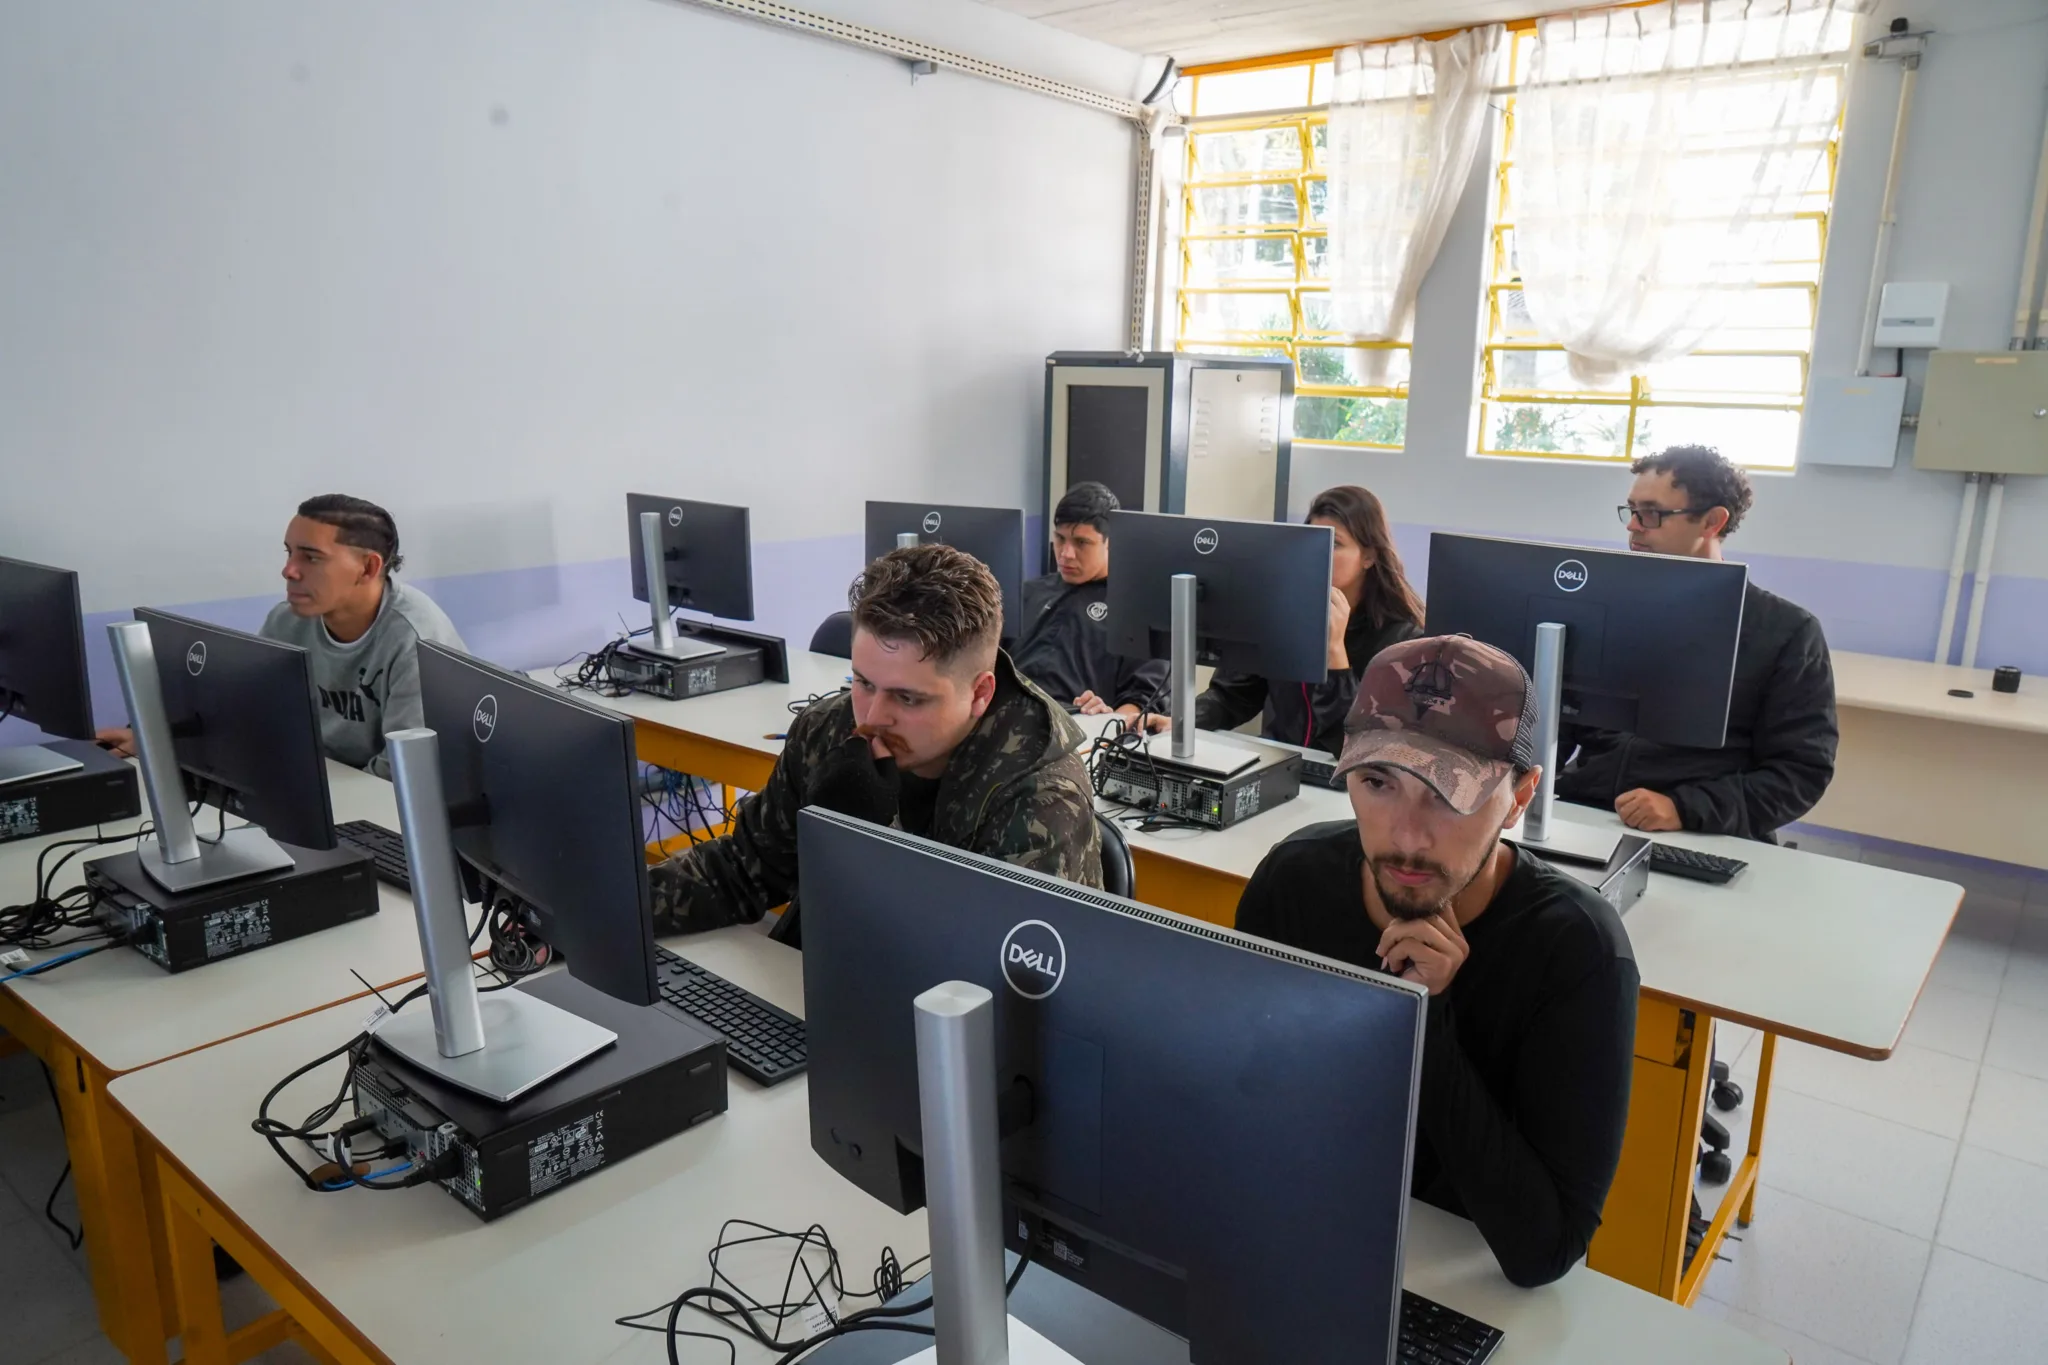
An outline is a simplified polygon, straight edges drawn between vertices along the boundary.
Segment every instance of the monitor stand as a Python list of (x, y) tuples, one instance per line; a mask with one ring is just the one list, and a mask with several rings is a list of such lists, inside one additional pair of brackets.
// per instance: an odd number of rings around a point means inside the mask
[(0, 787), (19, 782), (51, 777), (83, 769), (84, 765), (81, 761), (41, 745), (26, 745), (0, 748)]
[(1081, 1365), (1077, 1360), (1007, 1314), (1001, 1198), (994, 999), (986, 987), (952, 980), (916, 996), (914, 1010), (934, 1324), (938, 1346), (911, 1359), (918, 1362), (971, 1361), (997, 1365)]
[(1199, 737), (1194, 722), (1198, 580), (1194, 574), (1174, 574), (1170, 581), (1171, 621), (1169, 663), (1171, 730), (1166, 734), (1147, 737), (1144, 748), (1151, 758), (1225, 778), (1252, 766), (1259, 760), (1256, 751)]
[(1537, 625), (1532, 683), (1537, 698), (1536, 760), (1541, 772), (1538, 787), (1519, 824), (1503, 835), (1539, 855), (1605, 866), (1622, 838), (1619, 832), (1564, 823), (1555, 820), (1555, 784), (1562, 710), (1562, 685), (1567, 627), (1562, 623), (1547, 622)]
[(142, 869), (155, 883), (174, 894), (187, 894), (203, 888), (246, 878), (287, 871), (296, 867), (292, 855), (260, 829), (252, 826), (228, 830), (213, 842), (194, 836), (198, 856), (174, 862), (161, 836), (140, 842), (137, 851)]
[(1503, 838), (1541, 856), (1600, 866), (1607, 864), (1624, 836), (1624, 832), (1551, 820), (1547, 824), (1543, 838), (1537, 839), (1526, 832), (1527, 819), (1503, 831)]
[(640, 516), (640, 539), (652, 629), (648, 640), (627, 646), (636, 652), (678, 662), (697, 660), (724, 652), (723, 646), (679, 634), (675, 626), (669, 601), (659, 512), (642, 512)]
[(457, 1087), (502, 1104), (512, 1100), (616, 1042), (617, 1033), (547, 1001), (512, 989), (480, 996), (473, 973), (465, 911), (434, 730), (413, 727), (386, 736), (429, 995), (430, 1012), (386, 1015), (372, 1030), (378, 1042), (412, 1066)]

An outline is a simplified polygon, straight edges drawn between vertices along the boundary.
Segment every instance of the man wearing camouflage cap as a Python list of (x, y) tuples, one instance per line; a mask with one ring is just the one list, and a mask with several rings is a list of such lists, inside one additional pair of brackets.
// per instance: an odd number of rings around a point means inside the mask
[(1475, 1221), (1510, 1281), (1525, 1288), (1557, 1280), (1587, 1252), (1618, 1163), (1628, 1105), (1638, 974), (1619, 916), (1592, 888), (1501, 839), (1535, 793), (1533, 688), (1513, 657), (1465, 636), (1411, 640), (1380, 652), (1361, 676), (1339, 762), (1356, 819), (1306, 828), (1275, 847), (1256, 870), (1240, 902), (1236, 927), (1243, 932), (1416, 982), (1429, 990), (1411, 1189), (1417, 1197)]

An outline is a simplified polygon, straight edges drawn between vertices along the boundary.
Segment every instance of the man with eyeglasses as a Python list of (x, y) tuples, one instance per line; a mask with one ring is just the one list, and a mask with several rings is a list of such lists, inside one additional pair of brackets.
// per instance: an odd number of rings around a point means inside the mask
[[(1643, 832), (1686, 830), (1774, 841), (1775, 831), (1805, 815), (1821, 798), (1833, 775), (1838, 733), (1830, 655), (1821, 627), (1814, 615), (1752, 582), (1747, 587), (1725, 741), (1719, 750), (1657, 744), (1625, 733), (1579, 729), (1570, 734), (1579, 751), (1558, 775), (1556, 793), (1566, 800), (1614, 808), (1628, 826)], [(1635, 461), (1628, 502), (1618, 509), (1633, 551), (1720, 560), (1726, 538), (1736, 531), (1754, 500), (1745, 472), (1709, 446), (1677, 446)]]

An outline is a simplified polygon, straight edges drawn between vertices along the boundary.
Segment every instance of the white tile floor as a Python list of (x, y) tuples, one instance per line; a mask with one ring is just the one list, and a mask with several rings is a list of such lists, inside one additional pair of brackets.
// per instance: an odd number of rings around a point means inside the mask
[[(1699, 1308), (1787, 1348), (1798, 1365), (2033, 1365), (2048, 1361), (2048, 877), (1807, 836), (1800, 847), (1962, 882), (1970, 893), (1897, 1053), (1887, 1063), (1868, 1063), (1781, 1041), (1755, 1220), (1709, 1275)], [(1718, 1053), (1747, 1085), (1754, 1080), (1760, 1049), (1757, 1034), (1724, 1026)], [(1739, 1152), (1747, 1141), (1748, 1104), (1726, 1120)], [(1699, 1186), (1704, 1203), (1718, 1202), (1719, 1187)]]
[[(1804, 835), (1800, 847), (1962, 881), (1971, 893), (1897, 1055), (1885, 1064), (1860, 1062), (1793, 1043), (1781, 1044), (1756, 1221), (1711, 1272), (1699, 1309), (1785, 1347), (1798, 1365), (2035, 1365), (2048, 1360), (2048, 881)], [(83, 1259), (43, 1217), (42, 1206), (64, 1163), (62, 1136), (36, 1061), (22, 1054), (0, 1060), (0, 1313), (7, 1365), (121, 1365), (121, 1358), (99, 1331)], [(1717, 1048), (1744, 1083), (1753, 1083), (1760, 1052), (1755, 1033), (1724, 1026)], [(226, 1290), (231, 1322), (245, 1321), (270, 1307), (244, 1276)], [(304, 1365), (310, 1357), (289, 1344), (261, 1357), (265, 1365)], [(1747, 1142), (1747, 1104), (1727, 1120), (1737, 1152)], [(67, 1184), (55, 1211), (75, 1226), (76, 1208)], [(1718, 1201), (1718, 1188), (1701, 1186), (1703, 1201)]]

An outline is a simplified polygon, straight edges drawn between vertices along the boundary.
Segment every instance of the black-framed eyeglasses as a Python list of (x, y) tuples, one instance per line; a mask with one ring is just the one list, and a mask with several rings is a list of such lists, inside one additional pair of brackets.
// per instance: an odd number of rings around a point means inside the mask
[(1628, 504), (1617, 506), (1618, 518), (1625, 527), (1633, 520), (1639, 520), (1645, 529), (1658, 529), (1666, 517), (1702, 515), (1712, 507), (1690, 507), (1679, 509), (1664, 509), (1653, 507), (1638, 507)]

